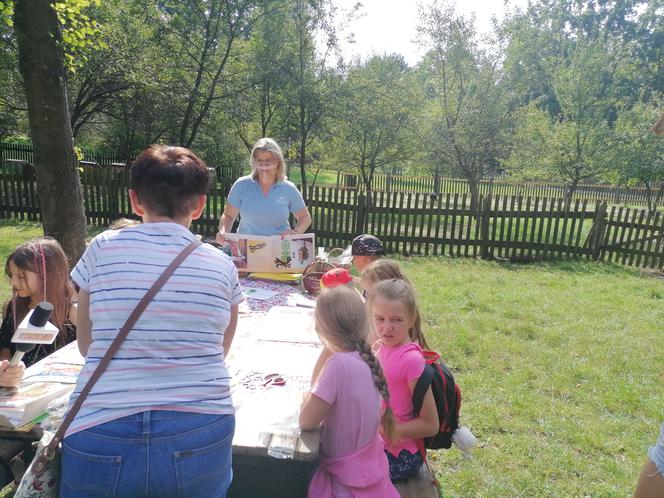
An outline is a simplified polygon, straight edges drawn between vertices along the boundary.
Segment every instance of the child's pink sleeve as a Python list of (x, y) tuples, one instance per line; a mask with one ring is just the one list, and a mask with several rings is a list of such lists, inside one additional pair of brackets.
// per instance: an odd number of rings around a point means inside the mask
[(424, 369), (425, 361), (421, 351), (412, 348), (411, 350), (405, 351), (400, 361), (402, 368), (402, 376), (409, 382), (419, 379)]
[(335, 358), (333, 354), (327, 361), (316, 383), (313, 387), (311, 392), (331, 405), (335, 403), (337, 399), (339, 391), (338, 378), (339, 380), (338, 369), (341, 365)]

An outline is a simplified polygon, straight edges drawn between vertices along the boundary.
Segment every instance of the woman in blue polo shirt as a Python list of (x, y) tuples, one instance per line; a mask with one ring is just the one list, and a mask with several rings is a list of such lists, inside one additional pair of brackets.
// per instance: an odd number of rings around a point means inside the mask
[[(301, 194), (293, 183), (286, 179), (284, 159), (279, 145), (271, 138), (262, 138), (255, 143), (251, 153), (252, 174), (239, 178), (230, 190), (224, 212), (220, 220), (217, 241), (223, 243), (225, 232), (230, 232), (234, 221), (240, 215), (238, 233), (264, 236), (297, 234), (304, 233), (311, 223), (311, 217)], [(289, 223), (289, 213), (292, 213), (297, 221), (293, 228)]]

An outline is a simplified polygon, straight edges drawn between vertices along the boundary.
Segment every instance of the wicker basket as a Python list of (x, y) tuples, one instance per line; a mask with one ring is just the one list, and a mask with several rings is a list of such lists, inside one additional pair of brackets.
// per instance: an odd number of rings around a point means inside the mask
[(322, 276), (325, 274), (321, 272), (311, 272), (302, 276), (302, 285), (305, 291), (312, 295), (316, 295), (321, 289), (320, 283)]
[(320, 281), (323, 275), (329, 270), (335, 268), (333, 264), (321, 261), (316, 261), (305, 268), (302, 274), (302, 286), (306, 292), (315, 295), (321, 290)]

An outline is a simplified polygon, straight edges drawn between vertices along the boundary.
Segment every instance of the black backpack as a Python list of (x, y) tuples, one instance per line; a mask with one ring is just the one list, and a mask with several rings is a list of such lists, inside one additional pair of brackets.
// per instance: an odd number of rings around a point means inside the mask
[(452, 444), (452, 437), (459, 425), (459, 413), (462, 399), (460, 387), (455, 383), (454, 378), (450, 370), (443, 362), (437, 352), (423, 351), (424, 357), (426, 362), (424, 370), (417, 382), (412, 397), (415, 418), (419, 416), (425, 394), (431, 385), (435, 402), (440, 425), (438, 433), (431, 437), (424, 438), (424, 445), (426, 449), (438, 449), (442, 448), (449, 449)]

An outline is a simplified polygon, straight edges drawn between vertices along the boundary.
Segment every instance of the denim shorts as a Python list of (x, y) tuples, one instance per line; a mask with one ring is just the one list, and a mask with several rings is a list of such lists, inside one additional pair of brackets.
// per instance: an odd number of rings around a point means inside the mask
[(187, 412), (155, 410), (138, 413), (89, 428), (66, 437), (62, 445), (62, 471), (59, 496), (63, 498), (82, 498), (111, 497), (208, 498), (225, 497), (232, 480), (231, 456), (235, 421), (235, 415), (216, 415)]
[(650, 459), (655, 465), (660, 474), (664, 475), (664, 423), (662, 423), (659, 436), (657, 441), (655, 445), (649, 448), (648, 455)]

